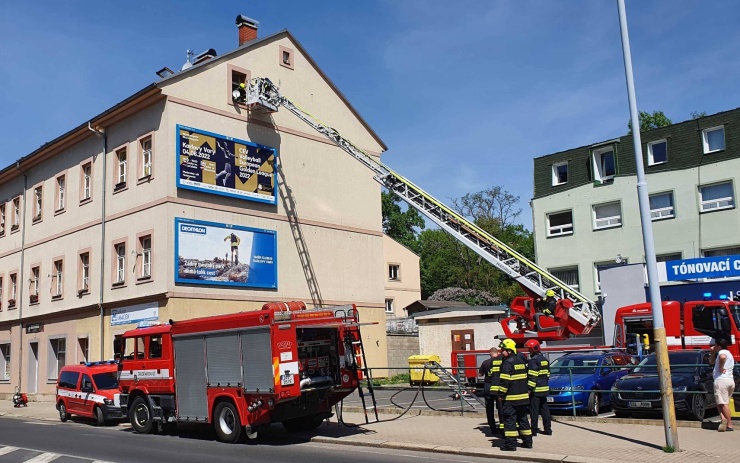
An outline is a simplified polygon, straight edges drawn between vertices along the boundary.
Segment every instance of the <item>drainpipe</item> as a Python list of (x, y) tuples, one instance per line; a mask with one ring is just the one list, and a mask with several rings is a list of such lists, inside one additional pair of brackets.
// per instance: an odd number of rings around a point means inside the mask
[(21, 391), (22, 381), (22, 367), (23, 325), (22, 319), (23, 305), (23, 285), (24, 268), (25, 246), (26, 216), (27, 174), (20, 166), (20, 161), (16, 161), (16, 169), (21, 172), (24, 178), (22, 200), (21, 198), (23, 208), (21, 222), (21, 249), (19, 274), (17, 282), (18, 288), (17, 302), (18, 306), (19, 345), (18, 352), (19, 357), (18, 368), (18, 391)]
[(103, 303), (104, 291), (105, 239), (106, 213), (105, 215), (106, 199), (107, 147), (107, 136), (105, 130), (101, 130), (92, 127), (91, 123), (88, 121), (88, 129), (97, 135), (102, 137), (103, 142), (102, 151), (103, 162), (102, 189), (101, 224), (100, 270), (99, 295), (99, 315), (100, 337), (100, 360), (104, 361), (104, 310)]

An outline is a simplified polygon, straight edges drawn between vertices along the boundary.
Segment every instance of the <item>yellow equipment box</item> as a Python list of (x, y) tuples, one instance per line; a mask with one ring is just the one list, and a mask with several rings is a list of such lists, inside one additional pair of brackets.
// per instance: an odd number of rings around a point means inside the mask
[(441, 362), (441, 358), (437, 355), (431, 354), (433, 355), (413, 355), (408, 358), (408, 360), (410, 371), (410, 385), (418, 385), (422, 382), (426, 385), (439, 383), (440, 379), (435, 373), (428, 368), (425, 370), (424, 365), (430, 365), (432, 361), (439, 363)]

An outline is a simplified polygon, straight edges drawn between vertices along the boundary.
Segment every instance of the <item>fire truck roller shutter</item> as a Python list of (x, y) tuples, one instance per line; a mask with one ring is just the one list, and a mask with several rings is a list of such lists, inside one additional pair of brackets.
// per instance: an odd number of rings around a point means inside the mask
[(202, 335), (179, 337), (174, 339), (176, 390), (178, 404), (177, 411), (177, 418), (184, 420), (206, 420), (208, 416), (208, 409), (204, 344), (204, 339)]
[(262, 328), (258, 329), (240, 331), (241, 340), (244, 381), (243, 389), (248, 392), (267, 392), (274, 387), (274, 382), (272, 364), (272, 349), (269, 328)]
[(234, 332), (223, 334), (212, 334), (206, 335), (206, 353), (208, 360), (207, 365), (208, 387), (236, 387), (242, 383), (240, 349), (240, 343), (238, 334)]

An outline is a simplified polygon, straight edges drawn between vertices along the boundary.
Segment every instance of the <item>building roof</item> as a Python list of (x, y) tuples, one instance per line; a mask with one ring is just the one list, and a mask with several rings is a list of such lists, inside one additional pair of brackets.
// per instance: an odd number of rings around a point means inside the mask
[(410, 304), (404, 308), (409, 316), (417, 312), (425, 312), (434, 309), (456, 307), (470, 307), (467, 303), (463, 302), (453, 301), (420, 300), (419, 300)]
[(417, 320), (454, 318), (475, 317), (479, 317), (487, 315), (496, 315), (503, 316), (508, 314), (508, 307), (502, 305), (497, 306), (481, 306), (451, 307), (443, 308), (417, 313), (410, 316)]

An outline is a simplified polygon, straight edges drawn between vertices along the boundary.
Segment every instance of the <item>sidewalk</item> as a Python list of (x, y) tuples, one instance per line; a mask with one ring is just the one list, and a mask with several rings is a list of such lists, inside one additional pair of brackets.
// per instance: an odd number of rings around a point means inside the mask
[[(652, 463), (705, 461), (710, 458), (719, 461), (740, 461), (740, 437), (732, 433), (719, 433), (714, 430), (689, 427), (679, 427), (679, 440), (682, 451), (673, 454), (661, 451), (665, 441), (664, 429), (660, 426), (594, 422), (587, 420), (553, 422), (554, 436), (536, 436), (533, 449), (520, 449), (516, 452), (502, 452), (498, 448), (503, 441), (488, 437), (484, 417), (406, 415), (398, 419), (352, 428), (339, 425), (336, 416), (313, 432), (290, 434), (290, 436), (314, 442), (404, 449), (500, 458), (511, 461), (518, 460), (579, 463), (648, 461)], [(52, 421), (59, 419), (53, 403), (45, 402), (33, 402), (26, 408), (14, 408), (10, 401), (0, 401), (0, 416), (15, 416)], [(278, 424), (265, 433), (265, 437), (284, 438), (288, 436)], [(362, 414), (344, 412), (344, 421), (348, 423), (365, 423)], [(399, 415), (381, 415), (381, 420), (397, 419)]]

